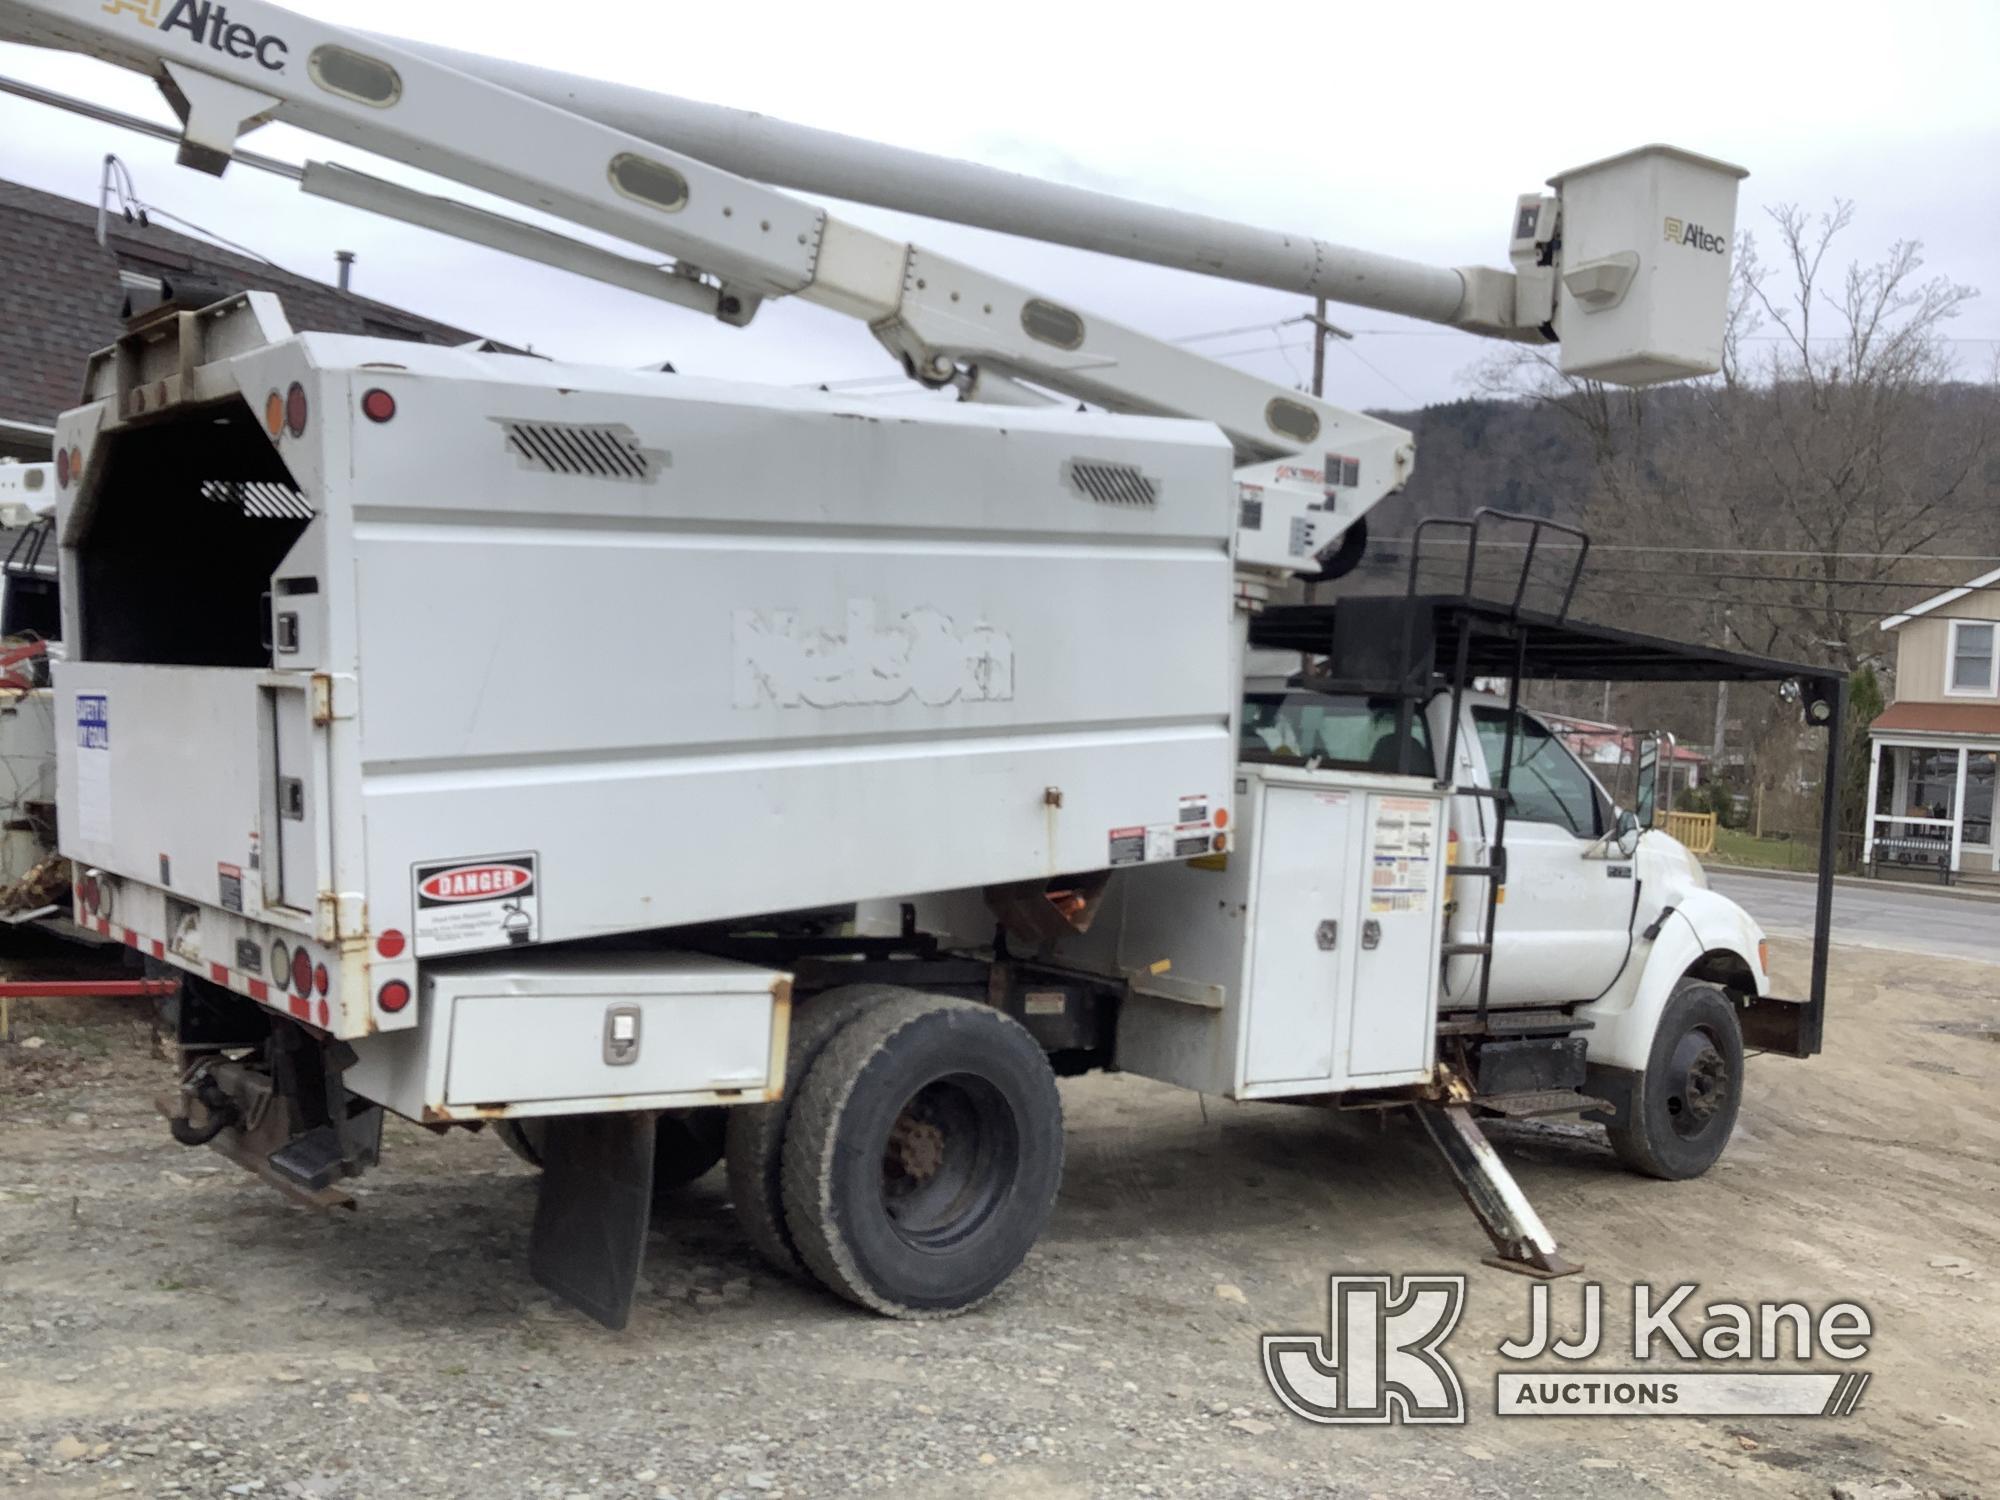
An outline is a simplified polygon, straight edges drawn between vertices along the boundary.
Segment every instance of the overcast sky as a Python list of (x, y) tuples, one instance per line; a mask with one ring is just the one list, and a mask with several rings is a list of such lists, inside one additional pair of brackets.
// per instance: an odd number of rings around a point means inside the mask
[[(1011, 0), (1007, 4), (664, 6), (616, 0), (514, 5), (464, 0), (307, 0), (294, 8), (328, 19), (754, 110), (800, 122), (1425, 261), (1504, 265), (1512, 199), (1562, 169), (1648, 141), (1667, 141), (1747, 166), (1741, 223), (1757, 228), (1768, 203), (1858, 201), (1846, 254), (1872, 257), (1898, 236), (1923, 240), (1929, 269), (1986, 291), (1952, 329), (1968, 372), (1982, 370), (2000, 345), (2000, 87), (2000, 4), (1685, 3), (1620, 6), (1274, 4), (1186, 8)], [(797, 302), (768, 305), (747, 331), (301, 195), (290, 183), (238, 167), (220, 181), (174, 166), (170, 145), (0, 96), (0, 174), (78, 199), (94, 199), (104, 152), (129, 163), (141, 198), (294, 270), (332, 280), (335, 248), (357, 250), (356, 291), (553, 355), (631, 366), (668, 358), (685, 371), (791, 383), (880, 375), (888, 360), (860, 326)], [(1304, 310), (1299, 298), (870, 210), (834, 208), (1169, 338), (1274, 322)], [(1407, 407), (1464, 394), (1483, 341), (1367, 310), (1333, 312), (1361, 336), (1330, 355), (1328, 398), (1355, 407)], [(172, 117), (148, 81), (77, 57), (0, 44), (0, 72), (166, 121)], [(1311, 360), (1301, 328), (1211, 340), (1198, 346), (1286, 384), (1304, 381)], [(265, 155), (346, 162), (415, 181), (417, 175), (274, 125), (244, 142)]]

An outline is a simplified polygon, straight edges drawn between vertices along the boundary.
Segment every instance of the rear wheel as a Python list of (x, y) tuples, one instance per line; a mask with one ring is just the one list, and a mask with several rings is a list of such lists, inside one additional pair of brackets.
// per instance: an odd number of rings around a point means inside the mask
[(944, 1316), (967, 1310), (989, 1295), (1019, 1266), (1046, 1223), (1059, 1185), (1063, 1155), (1062, 1112), (1054, 1076), (1038, 1044), (1018, 1023), (993, 1008), (970, 1001), (913, 994), (878, 1006), (843, 1028), (808, 1070), (783, 1146), (783, 1192), (787, 1228), (803, 1261), (823, 1284), (860, 1305), (898, 1317)]
[(1663, 1009), (1642, 1079), (1622, 1117), (1608, 1126), (1609, 1141), (1621, 1161), (1632, 1171), (1665, 1180), (1685, 1180), (1701, 1175), (1720, 1157), (1734, 1129), (1744, 1085), (1744, 1057), (1740, 1026), (1732, 999), (1718, 987), (1697, 981), (1683, 981)]
[(732, 1205), (741, 1228), (761, 1257), (775, 1269), (793, 1276), (810, 1276), (795, 1247), (785, 1221), (782, 1186), (782, 1156), (785, 1131), (806, 1073), (826, 1045), (847, 1025), (873, 1005), (907, 996), (910, 991), (884, 985), (851, 985), (828, 990), (799, 1003), (793, 1011), (788, 1040), (786, 1072), (782, 1097), (770, 1103), (731, 1109), (727, 1122), (725, 1155)]

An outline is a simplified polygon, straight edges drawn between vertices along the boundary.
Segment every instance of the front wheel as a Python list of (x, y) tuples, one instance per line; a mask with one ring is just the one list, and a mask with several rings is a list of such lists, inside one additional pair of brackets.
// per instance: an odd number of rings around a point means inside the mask
[(1608, 1126), (1611, 1147), (1628, 1170), (1665, 1180), (1687, 1180), (1701, 1175), (1720, 1157), (1734, 1129), (1744, 1086), (1744, 1054), (1740, 1028), (1733, 1000), (1717, 986), (1697, 981), (1682, 981), (1662, 1011), (1640, 1087), (1634, 1090), (1622, 1117)]
[(1053, 1073), (1038, 1044), (1018, 1022), (991, 1007), (965, 1000), (913, 994), (877, 1005), (839, 1031), (811, 1066), (787, 1127), (783, 1147), (783, 1194), (787, 1226), (800, 1257), (824, 1286), (863, 1306), (897, 1317), (938, 1317), (964, 1311), (990, 1295), (1020, 1264), (1047, 1222), (1059, 1184), (1064, 1148), (1061, 1104)]

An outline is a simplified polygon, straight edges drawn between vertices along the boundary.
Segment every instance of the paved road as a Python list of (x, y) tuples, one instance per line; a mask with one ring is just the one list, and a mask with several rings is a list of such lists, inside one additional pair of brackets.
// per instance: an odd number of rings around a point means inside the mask
[[(2000, 901), (1962, 899), (1888, 886), (1866, 888), (1836, 884), (1832, 933), (1835, 943), (2000, 963)], [(1728, 872), (1709, 867), (1712, 888), (1740, 903), (1772, 936), (1810, 938), (1816, 888), (1806, 881)]]

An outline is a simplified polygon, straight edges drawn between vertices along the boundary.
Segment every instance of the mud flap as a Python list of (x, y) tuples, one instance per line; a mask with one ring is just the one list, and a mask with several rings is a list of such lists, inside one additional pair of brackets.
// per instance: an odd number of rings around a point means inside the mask
[(648, 1112), (552, 1117), (543, 1122), (541, 1182), (529, 1252), (529, 1272), (539, 1284), (612, 1330), (622, 1330), (629, 1321), (650, 1222), (656, 1115)]

